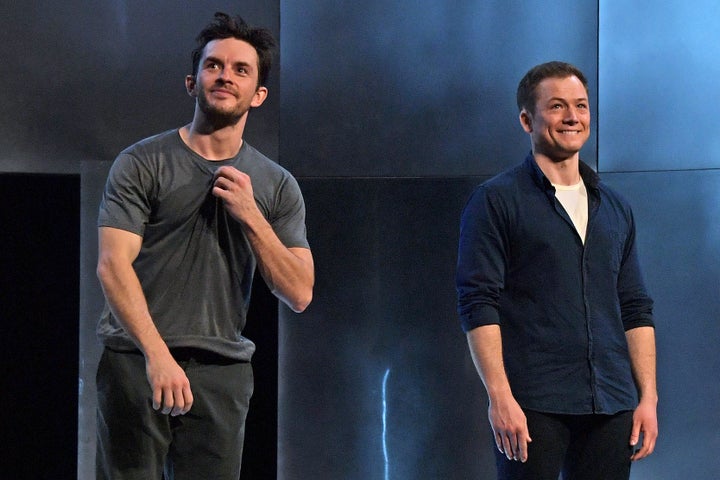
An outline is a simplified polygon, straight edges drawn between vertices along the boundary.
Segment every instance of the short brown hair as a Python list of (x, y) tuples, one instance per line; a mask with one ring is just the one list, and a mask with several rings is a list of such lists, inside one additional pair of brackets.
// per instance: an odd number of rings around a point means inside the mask
[(581, 81), (587, 93), (588, 87), (587, 80), (583, 73), (575, 66), (568, 63), (557, 61), (550, 61), (536, 66), (529, 70), (521, 80), (518, 86), (516, 99), (518, 108), (521, 112), (524, 108), (531, 113), (535, 113), (535, 109), (537, 98), (536, 89), (540, 82), (547, 78), (565, 78), (575, 76)]
[(220, 39), (235, 38), (247, 42), (256, 50), (258, 57), (258, 87), (266, 85), (277, 44), (271, 32), (265, 28), (251, 27), (239, 16), (232, 17), (222, 12), (217, 12), (214, 16), (214, 21), (203, 29), (196, 38), (197, 46), (192, 53), (192, 73), (195, 77), (198, 73), (199, 65), (204, 49), (209, 42)]

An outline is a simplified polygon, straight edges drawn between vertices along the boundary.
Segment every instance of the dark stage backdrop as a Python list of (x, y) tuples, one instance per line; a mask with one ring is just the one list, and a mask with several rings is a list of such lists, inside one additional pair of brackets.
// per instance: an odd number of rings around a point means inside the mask
[(80, 175), (14, 174), (0, 174), (0, 327), (0, 446), (0, 477), (11, 479), (71, 479), (77, 476), (76, 445), (78, 413), (77, 379), (78, 370), (80, 199)]
[(713, 453), (720, 445), (720, 418), (710, 406), (720, 401), (720, 391), (712, 373), (720, 367), (720, 355), (710, 347), (720, 341), (720, 232), (718, 228), (720, 137), (718, 128), (706, 128), (708, 105), (718, 104), (717, 74), (720, 66), (717, 53), (718, 5), (710, 0), (690, 5), (677, 0), (667, 3), (586, 1), (448, 2), (436, 0), (343, 2), (316, 0), (309, 2), (282, 1), (283, 58), (280, 159), (301, 178), (308, 202), (310, 236), (318, 262), (316, 300), (301, 318), (282, 310), (280, 332), (279, 479), (491, 479), (494, 471), (483, 389), (472, 365), (455, 313), (453, 279), (458, 220), (462, 206), (473, 185), (502, 169), (520, 162), (530, 146), (518, 123), (514, 95), (518, 79), (534, 64), (559, 58), (576, 64), (589, 76), (595, 128), (581, 157), (635, 204), (640, 250), (648, 285), (656, 300), (661, 434), (655, 455), (633, 466), (632, 479), (720, 478), (720, 463)]
[[(625, 194), (634, 205), (639, 230), (640, 248), (648, 285), (656, 300), (657, 323), (660, 436), (655, 456), (634, 466), (635, 479), (720, 479), (720, 457), (711, 453), (720, 449), (720, 413), (711, 407), (720, 401), (720, 384), (711, 373), (720, 370), (720, 354), (717, 346), (720, 341), (720, 131), (710, 119), (707, 128), (697, 128), (720, 101), (717, 77), (720, 73), (720, 4), (712, 0), (701, 0), (690, 5), (680, 0), (672, 0), (655, 5), (637, 1), (623, 3), (602, 0), (599, 4), (599, 166), (607, 182)], [(707, 452), (694, 453), (691, 444), (707, 445)]]
[[(76, 472), (78, 480), (94, 479), (95, 371), (100, 352), (94, 329), (104, 301), (95, 274), (97, 251), (96, 218), (100, 196), (109, 165), (120, 150), (144, 137), (190, 122), (194, 103), (184, 90), (184, 76), (190, 72), (194, 38), (217, 10), (242, 14), (251, 23), (266, 26), (279, 36), (279, 6), (277, 2), (199, 0), (194, 2), (116, 0), (33, 0), (25, 2), (4, 2), (0, 20), (0, 55), (5, 65), (0, 76), (8, 92), (0, 120), (0, 172), (74, 175), (80, 179), (79, 215), (60, 209), (58, 204), (40, 197), (48, 222), (79, 225), (79, 239), (74, 239), (75, 252), (63, 258), (77, 269), (63, 271), (68, 288), (79, 290), (79, 312), (66, 314), (73, 327), (46, 340), (77, 352), (74, 361), (53, 363), (62, 399), (52, 398), (43, 389), (45, 409), (33, 408), (31, 417), (57, 425), (62, 432), (54, 447), (36, 444), (46, 431), (18, 416), (19, 427), (10, 434), (25, 441), (7, 443), (6, 453), (36, 460), (12, 465), (26, 470), (14, 476), (3, 455), (0, 477), (17, 479), (72, 478), (74, 474), (41, 475), (46, 463), (53, 463), (57, 455)], [(274, 478), (276, 470), (277, 418), (277, 308), (261, 281), (256, 287), (248, 333), (258, 345), (255, 366), (256, 388), (248, 421), (243, 478)], [(278, 156), (279, 66), (277, 62), (269, 84), (271, 95), (260, 110), (253, 112), (246, 133), (247, 141), (274, 159)], [(17, 410), (4, 408), (6, 399), (21, 398), (42, 376), (24, 375), (15, 382), (2, 382), (3, 413), (13, 416)], [(64, 252), (35, 246), (30, 240), (16, 245), (30, 264)], [(24, 338), (34, 332), (27, 325), (9, 324), (3, 316), (3, 334), (8, 329), (18, 335), (3, 335), (3, 341)], [(15, 276), (18, 262), (6, 267), (3, 262), (3, 275)], [(52, 356), (36, 347), (35, 353), (45, 362)], [(52, 321), (45, 313), (33, 319), (41, 324)], [(3, 190), (3, 220), (8, 202), (7, 192)], [(49, 195), (60, 193), (57, 186), (46, 191)], [(13, 216), (7, 221), (22, 225)], [(1, 311), (7, 311), (4, 297)], [(55, 240), (50, 232), (45, 240)]]
[[(592, 0), (456, 1), (196, 1), (33, 0), (5, 5), (0, 20), (4, 115), (0, 115), (0, 172), (80, 175), (79, 329), (74, 339), (57, 335), (58, 348), (79, 348), (78, 364), (57, 372), (63, 387), (78, 393), (78, 430), (64, 429), (63, 446), (78, 452), (77, 478), (91, 480), (94, 449), (94, 372), (99, 350), (93, 329), (103, 301), (95, 275), (97, 205), (108, 166), (119, 150), (141, 138), (188, 122), (193, 106), (183, 87), (194, 36), (216, 10), (241, 11), (251, 22), (266, 25), (281, 36), (281, 61), (272, 78), (270, 99), (250, 117), (246, 140), (294, 172), (306, 194), (309, 236), (317, 261), (317, 286), (313, 305), (301, 316), (281, 308), (277, 326), (275, 303), (260, 286), (256, 298), (261, 320), (249, 326), (260, 347), (256, 361), (257, 396), (251, 414), (246, 455), (261, 470), (246, 469), (245, 478), (387, 480), (491, 478), (494, 471), (482, 385), (475, 372), (455, 314), (453, 280), (458, 221), (462, 205), (475, 184), (522, 159), (530, 145), (518, 124), (514, 96), (517, 81), (531, 65), (554, 58), (574, 62), (589, 75), (594, 118), (593, 136), (581, 156), (633, 202), (647, 283), (657, 302), (661, 435), (655, 455), (634, 466), (632, 479), (720, 478), (720, 417), (713, 408), (720, 400), (720, 390), (713, 374), (720, 366), (720, 232), (718, 228), (720, 138), (707, 113), (719, 98), (715, 84), (720, 65), (715, 47), (720, 18), (715, 2), (612, 2)], [(29, 384), (3, 384), (3, 398), (18, 397)], [(27, 243), (26, 255), (40, 255)]]
[[(291, 480), (311, 478), (366, 479), (451, 479), (492, 478), (495, 472), (484, 390), (475, 371), (455, 311), (454, 277), (460, 212), (473, 187), (501, 169), (521, 162), (530, 145), (518, 122), (514, 94), (518, 80), (534, 64), (557, 58), (577, 64), (590, 78), (593, 105), (597, 100), (597, 5), (595, 1), (528, 2), (389, 2), (373, 0), (359, 3), (318, 1), (308, 3), (282, 2), (283, 61), (280, 152), (282, 163), (301, 176), (308, 203), (310, 238), (318, 258), (316, 300), (302, 318), (281, 312), (278, 479)], [(538, 25), (546, 25), (548, 18), (563, 26), (562, 34), (539, 35)], [(596, 167), (595, 133), (582, 154), (588, 163)]]

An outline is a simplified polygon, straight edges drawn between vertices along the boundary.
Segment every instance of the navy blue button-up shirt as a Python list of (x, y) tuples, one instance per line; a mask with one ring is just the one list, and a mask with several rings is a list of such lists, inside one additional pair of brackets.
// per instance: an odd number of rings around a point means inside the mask
[(633, 215), (626, 201), (599, 181), (595, 172), (581, 161), (580, 173), (588, 191), (588, 224), (584, 245), (571, 220), (555, 196), (555, 189), (541, 171), (531, 154), (524, 163), (493, 178), (479, 186), (468, 201), (462, 215), (457, 272), (458, 309), (464, 332), (487, 324), (500, 324), (505, 368), (514, 395), (521, 407), (544, 412), (568, 414), (613, 413), (637, 407), (637, 391), (633, 380), (625, 331), (639, 326), (653, 326), (652, 302), (645, 289), (637, 258)]

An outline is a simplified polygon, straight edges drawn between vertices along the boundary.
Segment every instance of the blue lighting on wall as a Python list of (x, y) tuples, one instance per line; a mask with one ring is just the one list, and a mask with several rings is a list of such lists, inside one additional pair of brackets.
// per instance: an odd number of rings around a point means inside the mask
[(717, 105), (720, 100), (717, 79), (720, 74), (720, 44), (717, 40), (717, 33), (720, 28), (720, 4), (715, 0), (698, 0), (691, 3), (680, 0), (666, 0), (662, 5), (643, 2), (623, 2), (601, 1), (599, 15), (600, 27), (599, 46), (599, 166), (606, 171), (641, 171), (718, 168), (720, 164), (720, 134), (718, 129), (708, 129), (699, 135), (696, 120), (705, 116), (709, 105)]
[(384, 479), (389, 480), (389, 458), (387, 444), (387, 380), (391, 369), (387, 369), (383, 377), (382, 384), (382, 438), (384, 462)]

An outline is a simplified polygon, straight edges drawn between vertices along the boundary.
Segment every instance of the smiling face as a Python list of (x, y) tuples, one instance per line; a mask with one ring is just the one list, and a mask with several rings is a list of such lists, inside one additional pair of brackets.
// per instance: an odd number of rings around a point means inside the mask
[(532, 112), (524, 108), (520, 113), (520, 122), (526, 132), (530, 134), (533, 154), (546, 157), (554, 162), (560, 162), (578, 157), (580, 150), (589, 137), (590, 131), (590, 112), (588, 94), (582, 82), (575, 75), (563, 78), (553, 77), (546, 78), (537, 85), (535, 92), (536, 104)]
[(232, 38), (211, 41), (205, 46), (196, 76), (188, 76), (186, 83), (189, 94), (197, 98), (197, 107), (212, 123), (238, 122), (251, 108), (260, 106), (267, 95), (267, 89), (258, 85), (258, 56), (256, 51), (248, 42)]

